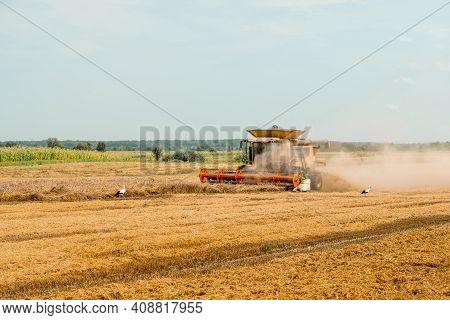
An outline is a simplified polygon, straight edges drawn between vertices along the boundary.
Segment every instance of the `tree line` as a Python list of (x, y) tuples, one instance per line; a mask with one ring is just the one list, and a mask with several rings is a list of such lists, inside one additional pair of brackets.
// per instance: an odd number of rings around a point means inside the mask
[[(102, 152), (107, 150), (128, 151), (137, 151), (141, 150), (150, 151), (156, 148), (167, 151), (189, 150), (198, 151), (228, 151), (239, 150), (240, 144), (240, 140), (236, 139), (230, 140), (225, 139), (221, 140), (209, 140), (205, 141), (195, 140), (169, 140), (141, 141), (136, 140), (114, 141), (87, 141), (67, 140), (61, 141), (56, 138), (48, 138), (47, 140), (35, 141), (11, 141), (0, 143), (0, 147), (12, 147), (17, 146), (40, 147), (61, 148), (81, 150), (96, 150)], [(375, 152), (390, 148), (395, 150), (408, 151), (433, 150), (450, 150), (450, 141), (443, 142), (421, 143), (384, 143), (362, 142), (346, 142), (332, 141), (329, 148), (322, 148), (321, 150), (334, 152), (338, 152), (342, 151), (347, 152)]]

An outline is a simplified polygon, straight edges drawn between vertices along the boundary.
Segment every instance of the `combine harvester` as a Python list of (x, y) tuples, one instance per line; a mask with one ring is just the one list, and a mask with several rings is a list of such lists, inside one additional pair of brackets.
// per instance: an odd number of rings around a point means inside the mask
[(316, 149), (320, 148), (320, 145), (329, 145), (328, 140), (312, 140), (306, 139), (304, 130), (293, 130), (279, 129), (276, 125), (269, 129), (263, 129), (247, 130), (253, 137), (249, 139), (241, 141), (241, 149), (244, 150), (246, 158), (246, 164), (239, 167), (235, 170), (229, 170), (218, 168), (201, 168), (199, 175), (200, 181), (204, 183), (232, 183), (237, 184), (241, 183), (250, 184), (255, 184), (266, 183), (278, 185), (283, 185), (287, 188), (294, 188), (294, 190), (307, 191), (311, 189), (319, 191), (322, 187), (322, 176), (320, 172), (315, 169), (318, 165), (325, 165), (325, 163), (316, 161)]

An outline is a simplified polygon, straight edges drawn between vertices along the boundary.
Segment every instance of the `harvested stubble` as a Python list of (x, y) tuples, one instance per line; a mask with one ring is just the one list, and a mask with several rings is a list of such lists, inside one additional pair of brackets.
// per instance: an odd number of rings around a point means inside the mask
[[(450, 190), (403, 192), (381, 192), (375, 189), (365, 198), (355, 191), (322, 193), (263, 192), (267, 186), (200, 185), (195, 174), (161, 174), (158, 168), (150, 171), (158, 176), (143, 177), (138, 163), (77, 163), (26, 168), (0, 168), (0, 184), (5, 202), (0, 203), (0, 298), (56, 298), (79, 299), (111, 298), (176, 299), (244, 298), (253, 299), (355, 298), (402, 299), (449, 299), (449, 250)], [(112, 195), (119, 184), (127, 184), (127, 197), (112, 202)], [(16, 197), (41, 192), (41, 202), (20, 201)], [(175, 167), (173, 173), (185, 172), (189, 167)]]
[(280, 191), (282, 187), (270, 185), (238, 185), (216, 184), (203, 184), (199, 182), (166, 180), (162, 178), (138, 177), (107, 178), (101, 178), (67, 179), (42, 179), (10, 181), (0, 181), (0, 202), (46, 201), (74, 201), (108, 199), (113, 199), (118, 186), (126, 185), (127, 190), (124, 198), (130, 199), (147, 198), (153, 196), (170, 194), (211, 193), (232, 193)]
[(450, 194), (448, 190), (439, 192), (382, 193), (374, 192), (367, 198), (355, 193), (288, 193), (176, 194), (146, 199), (111, 201), (94, 200), (65, 203), (52, 202), (0, 204), (0, 266), (0, 298), (130, 298), (162, 299), (189, 298), (402, 298), (448, 298), (448, 233)]
[[(115, 192), (120, 185), (125, 185), (127, 189), (125, 198), (145, 198), (159, 195), (185, 193), (230, 193), (284, 191), (284, 186), (276, 186), (268, 184), (256, 185), (200, 184), (197, 175), (199, 165), (176, 163), (147, 165), (143, 170), (141, 163), (131, 162), (123, 163), (72, 163), (45, 165), (34, 167), (6, 167), (0, 168), (0, 202), (41, 201), (76, 201), (102, 199), (112, 199)], [(341, 178), (325, 173), (324, 178), (324, 192), (342, 192), (355, 189)]]

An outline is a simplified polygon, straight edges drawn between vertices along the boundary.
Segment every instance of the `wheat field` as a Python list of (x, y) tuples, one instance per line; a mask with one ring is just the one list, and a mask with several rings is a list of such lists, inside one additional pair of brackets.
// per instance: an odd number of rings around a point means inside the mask
[[(5, 299), (348, 299), (448, 299), (450, 295), (449, 274), (449, 254), (450, 189), (418, 191), (374, 191), (365, 197), (352, 188), (334, 192), (293, 193), (271, 186), (202, 185), (197, 181), (196, 168), (186, 164), (179, 164), (170, 170), (153, 169), (149, 172), (143, 171), (139, 163), (72, 163), (25, 167), (0, 167), (0, 298)], [(117, 186), (125, 183), (129, 191), (124, 198), (117, 199), (112, 196)]]

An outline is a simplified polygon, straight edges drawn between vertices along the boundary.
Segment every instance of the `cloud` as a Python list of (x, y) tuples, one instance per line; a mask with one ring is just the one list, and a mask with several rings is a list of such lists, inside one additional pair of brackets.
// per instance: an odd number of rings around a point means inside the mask
[[(154, 18), (145, 9), (145, 3), (141, 0), (98, 0), (94, 1), (86, 0), (69, 1), (49, 0), (42, 0), (38, 4), (34, 4), (34, 12), (48, 20), (44, 25), (63, 25), (67, 29), (64, 31), (72, 30), (78, 34), (86, 32), (90, 35), (97, 35), (101, 36), (110, 35), (119, 35), (130, 36), (152, 27)], [(31, 12), (28, 9), (23, 12)], [(21, 4), (25, 1), (21, 0)], [(25, 3), (21, 6), (25, 7)]]
[(407, 69), (416, 70), (423, 70), (422, 65), (415, 61), (410, 61), (406, 63), (405, 66)]
[(333, 5), (346, 4), (350, 3), (352, 4), (356, 3), (361, 4), (367, 3), (362, 0), (254, 0), (253, 3), (254, 6), (265, 7), (283, 7), (287, 8), (291, 7), (307, 7), (320, 6)]
[(411, 85), (415, 84), (415, 81), (411, 78), (404, 76), (397, 78), (393, 80), (394, 83), (401, 84), (406, 84)]
[(279, 35), (287, 37), (304, 38), (307, 36), (307, 32), (302, 28), (294, 24), (287, 21), (281, 21), (279, 22), (271, 22), (257, 23), (250, 25), (245, 25), (244, 27), (246, 31), (255, 32), (261, 32)]
[(389, 103), (389, 104), (386, 105), (386, 109), (387, 108), (393, 111), (396, 111), (400, 109), (401, 108), (397, 105)]
[(413, 39), (411, 37), (405, 36), (400, 36), (402, 37), (398, 38), (399, 41), (411, 43), (413, 42)]
[(438, 25), (433, 25), (428, 28), (428, 34), (432, 37), (439, 40), (445, 40), (449, 38), (450, 36), (450, 29), (448, 26)]
[(450, 72), (450, 63), (444, 62), (436, 62), (435, 65), (435, 67), (439, 70), (447, 72)]

